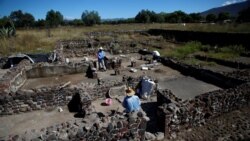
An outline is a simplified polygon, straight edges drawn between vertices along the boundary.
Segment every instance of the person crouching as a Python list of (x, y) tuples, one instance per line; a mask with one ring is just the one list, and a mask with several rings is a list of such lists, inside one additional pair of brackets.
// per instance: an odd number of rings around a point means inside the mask
[(155, 60), (159, 62), (160, 62), (160, 53), (156, 50), (152, 52), (153, 58), (153, 60)]
[(126, 90), (126, 97), (124, 99), (122, 104), (125, 109), (125, 112), (130, 113), (128, 112), (132, 112), (139, 111), (141, 108), (141, 102), (138, 96), (135, 95), (135, 91), (131, 88), (129, 86)]

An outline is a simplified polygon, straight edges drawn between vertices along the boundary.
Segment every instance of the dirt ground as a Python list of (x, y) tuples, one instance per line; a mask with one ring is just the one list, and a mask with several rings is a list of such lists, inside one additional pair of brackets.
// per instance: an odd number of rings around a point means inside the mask
[[(63, 106), (65, 107), (60, 107), (64, 110), (61, 112), (58, 111), (58, 107), (48, 110), (44, 110), (34, 111), (26, 113), (23, 113), (15, 115), (5, 116), (0, 118), (0, 140), (5, 139), (8, 135), (12, 135), (23, 134), (27, 131), (29, 131), (34, 130), (39, 131), (43, 128), (49, 127), (58, 124), (69, 121), (76, 120), (82, 120), (82, 118), (79, 118), (75, 115), (78, 113), (73, 113), (69, 112), (67, 106)], [(117, 100), (113, 99), (112, 104), (113, 105), (107, 106), (104, 104), (102, 104), (106, 101), (104, 99), (100, 99), (92, 102), (92, 107), (94, 107), (94, 112), (98, 113), (102, 113), (106, 115), (110, 114), (112, 110), (117, 110), (118, 112), (122, 112), (125, 110), (122, 106)]]
[(208, 92), (216, 90), (221, 89), (221, 88), (211, 84), (198, 80), (192, 77), (186, 76), (188, 77), (185, 76), (177, 78), (174, 79), (159, 81), (159, 88), (164, 89), (168, 89), (172, 91), (174, 95), (175, 95), (178, 97), (184, 99), (182, 100), (191, 99), (198, 95)]
[[(157, 64), (151, 70), (141, 70), (141, 65), (147, 63), (147, 61), (139, 60), (140, 56), (139, 54), (131, 54), (124, 56), (120, 75), (114, 75), (114, 70), (108, 70), (104, 72), (98, 71), (98, 77), (102, 78), (104, 81), (117, 80), (121, 81), (123, 76), (124, 75), (136, 77), (143, 75), (146, 75), (158, 80), (159, 84), (159, 88), (165, 89), (165, 88), (169, 89), (178, 97), (185, 99), (190, 99), (200, 94), (219, 89), (219, 87), (204, 82), (191, 77), (184, 76), (179, 72), (161, 64)], [(11, 134), (23, 134), (27, 130), (35, 129), (39, 131), (43, 128), (53, 125), (71, 120), (79, 120), (79, 118), (75, 118), (75, 113), (70, 113), (66, 107), (62, 107), (64, 111), (59, 113), (57, 109), (36, 111), (14, 115), (0, 117), (0, 140)], [(250, 117), (249, 113), (250, 113), (249, 109), (241, 110), (232, 112), (221, 116), (216, 119), (211, 121), (211, 124), (196, 128), (180, 133), (177, 140), (187, 139), (188, 140), (207, 140), (213, 139), (222, 134), (220, 128), (229, 128), (233, 127), (235, 123), (232, 119), (240, 117), (239, 119)], [(83, 72), (82, 74), (77, 74), (42, 78), (28, 79), (22, 88), (23, 89), (37, 88), (47, 86), (58, 85), (58, 83), (65, 83), (71, 80), (71, 84), (86, 83), (97, 83), (97, 79), (90, 79), (85, 77)], [(154, 133), (159, 131), (157, 127), (157, 116), (156, 118), (157, 105), (156, 96), (154, 95), (147, 101), (142, 101), (142, 108), (150, 119), (146, 130)], [(104, 104), (105, 99), (101, 99), (91, 102), (96, 112), (100, 112), (104, 114), (109, 114), (112, 110), (116, 110), (122, 112), (124, 109), (120, 103), (124, 97), (118, 97), (119, 101), (114, 99), (112, 105), (108, 106)], [(130, 64), (131, 58), (135, 58), (137, 72), (130, 72)], [(249, 134), (249, 120), (246, 121), (247, 127), (244, 125), (240, 125), (242, 129), (246, 129), (246, 131), (240, 130), (245, 134)], [(231, 135), (229, 135), (223, 131), (223, 140), (226, 136), (231, 137)], [(72, 61), (81, 61), (81, 58), (73, 58)], [(221, 127), (217, 128), (217, 123)], [(234, 136), (238, 136), (238, 134)]]
[(43, 128), (49, 127), (49, 126), (57, 124), (70, 120), (72, 120), (73, 117), (74, 119), (74, 113), (70, 113), (67, 109), (67, 107), (63, 107), (63, 112), (58, 112), (58, 110), (56, 108), (52, 110), (44, 110), (36, 111), (25, 113), (15, 115), (5, 116), (0, 118), (0, 140), (5, 138), (8, 135), (24, 134), (25, 131), (31, 131), (31, 129), (35, 129), (35, 130), (39, 131)]

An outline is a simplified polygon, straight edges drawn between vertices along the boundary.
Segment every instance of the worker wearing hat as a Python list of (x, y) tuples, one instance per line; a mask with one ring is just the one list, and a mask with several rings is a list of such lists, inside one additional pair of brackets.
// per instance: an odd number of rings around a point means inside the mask
[(105, 57), (105, 52), (104, 52), (102, 47), (100, 47), (97, 54), (98, 60), (99, 68), (102, 69), (106, 70), (104, 59)]
[(126, 90), (126, 97), (124, 99), (122, 105), (123, 103), (123, 107), (124, 107), (126, 112), (128, 112), (139, 111), (141, 108), (141, 102), (138, 96), (135, 95), (135, 91), (131, 88), (129, 86)]

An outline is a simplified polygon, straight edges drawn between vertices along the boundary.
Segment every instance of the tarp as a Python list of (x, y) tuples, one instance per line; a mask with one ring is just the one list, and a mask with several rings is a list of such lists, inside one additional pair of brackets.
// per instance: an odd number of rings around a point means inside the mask
[(153, 91), (155, 87), (155, 85), (154, 81), (153, 81), (146, 77), (143, 77), (141, 81), (141, 90), (140, 95), (142, 98), (146, 98), (146, 99), (151, 95), (153, 94)]

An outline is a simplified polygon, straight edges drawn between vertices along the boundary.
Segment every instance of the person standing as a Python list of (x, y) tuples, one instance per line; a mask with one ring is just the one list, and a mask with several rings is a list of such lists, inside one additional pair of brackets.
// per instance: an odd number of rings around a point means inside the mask
[(102, 47), (100, 47), (97, 54), (98, 59), (99, 69), (104, 69), (106, 72), (106, 68), (104, 60), (105, 56), (105, 52), (104, 52)]
[(129, 86), (126, 90), (126, 97), (124, 99), (122, 104), (125, 109), (125, 112), (129, 113), (130, 112), (139, 111), (141, 108), (141, 102), (138, 96), (135, 95), (135, 91), (131, 88)]

